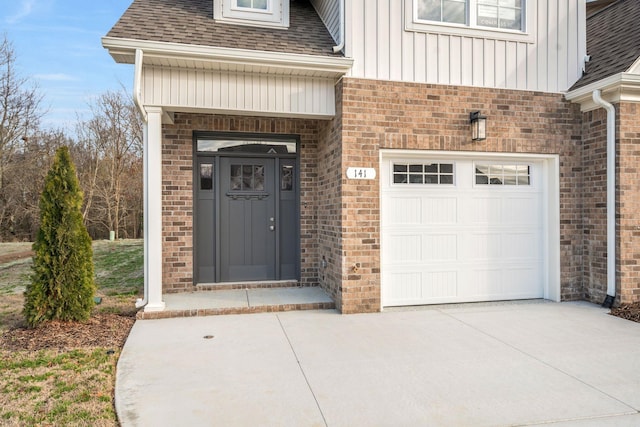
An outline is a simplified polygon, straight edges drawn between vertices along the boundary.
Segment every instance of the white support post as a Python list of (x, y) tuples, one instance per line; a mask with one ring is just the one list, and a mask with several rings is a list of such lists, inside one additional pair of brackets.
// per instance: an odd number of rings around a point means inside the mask
[(162, 151), (161, 144), (162, 134), (161, 130), (162, 116), (162, 107), (145, 107), (147, 118), (144, 146), (144, 151), (146, 169), (145, 218), (145, 278), (148, 288), (148, 301), (145, 307), (145, 312), (164, 310), (165, 304), (162, 299), (162, 246)]

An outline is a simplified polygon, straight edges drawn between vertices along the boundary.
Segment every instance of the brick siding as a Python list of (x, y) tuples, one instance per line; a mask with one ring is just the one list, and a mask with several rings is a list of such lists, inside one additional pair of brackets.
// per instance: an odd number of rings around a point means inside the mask
[(640, 119), (640, 104), (634, 103), (622, 102), (616, 105), (617, 118), (616, 122), (617, 148), (618, 153), (617, 194), (618, 200), (617, 207), (618, 269), (617, 292), (618, 300), (622, 303), (631, 303), (640, 301), (640, 125), (638, 119)]
[(583, 148), (582, 153), (582, 177), (583, 184), (582, 195), (583, 229), (583, 280), (586, 300), (602, 303), (606, 295), (607, 287), (607, 225), (606, 204), (607, 200), (606, 147), (607, 121), (606, 112), (603, 108), (582, 114), (582, 121)]
[(193, 279), (193, 131), (213, 131), (295, 135), (300, 137), (301, 145), (300, 197), (301, 201), (301, 279), (300, 284), (306, 286), (318, 284), (317, 227), (317, 214), (316, 207), (318, 195), (316, 190), (317, 172), (316, 164), (318, 139), (318, 134), (321, 128), (327, 127), (327, 122), (314, 120), (248, 117), (180, 113), (175, 115), (174, 125), (163, 124), (163, 291), (169, 293), (195, 290)]
[[(552, 154), (560, 156), (561, 274), (561, 296), (563, 300), (583, 299), (584, 295), (582, 284), (582, 221), (580, 209), (581, 171), (580, 145), (581, 139), (580, 115), (578, 106), (566, 102), (560, 94), (395, 82), (345, 78), (338, 89), (342, 104), (342, 171), (351, 166), (379, 168), (379, 149), (405, 149)], [(380, 208), (379, 179), (368, 181), (355, 181), (342, 178), (342, 309), (344, 313), (376, 311), (380, 309)], [(472, 142), (470, 138), (469, 112), (479, 110), (488, 117), (486, 141)]]
[[(379, 311), (381, 302), (380, 264), (380, 179), (362, 181), (345, 179), (345, 170), (351, 166), (379, 168), (380, 149), (432, 150), (534, 154), (558, 154), (560, 161), (560, 192), (561, 298), (565, 300), (588, 300), (601, 303), (606, 291), (606, 113), (601, 109), (582, 114), (559, 94), (343, 78), (336, 87), (337, 116), (331, 121), (176, 113), (174, 125), (163, 125), (163, 292), (193, 291), (193, 131), (214, 131), (298, 135), (301, 140), (301, 285), (321, 285), (344, 313)], [(640, 191), (639, 151), (635, 148), (640, 141), (639, 108), (637, 104), (623, 103), (617, 106), (618, 126), (618, 302), (640, 301), (640, 246), (633, 241), (639, 234), (640, 204), (637, 196)], [(488, 117), (486, 141), (471, 142), (468, 115), (478, 109)]]

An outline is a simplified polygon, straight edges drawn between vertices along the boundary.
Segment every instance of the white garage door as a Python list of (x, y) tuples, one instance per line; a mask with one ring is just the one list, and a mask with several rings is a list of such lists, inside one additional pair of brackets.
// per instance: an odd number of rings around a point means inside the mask
[(533, 160), (504, 158), (421, 158), (416, 156), (384, 157), (381, 165), (382, 229), (382, 292), (383, 306), (393, 306), (536, 298), (544, 297), (545, 260), (543, 252), (545, 231), (543, 214), (544, 184), (542, 163)]

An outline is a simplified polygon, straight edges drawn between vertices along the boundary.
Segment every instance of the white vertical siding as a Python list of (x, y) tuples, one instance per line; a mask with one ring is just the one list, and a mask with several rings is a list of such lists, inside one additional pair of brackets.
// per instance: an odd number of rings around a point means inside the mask
[[(516, 40), (512, 37), (492, 37), (498, 33), (488, 31), (484, 34), (457, 34), (439, 33), (435, 30), (418, 31), (406, 30), (406, 5), (410, 6), (411, 0), (352, 0), (346, 2), (346, 54), (356, 60), (349, 76), (381, 79), (545, 91), (554, 92), (566, 91), (580, 76), (586, 47), (585, 24), (585, 5), (583, 0), (530, 0), (532, 15), (528, 19), (530, 37), (526, 40)], [(335, 3), (334, 8), (338, 8), (339, 0), (312, 0), (318, 11), (323, 10), (320, 4)]]
[(298, 77), (285, 75), (248, 74), (235, 71), (187, 70), (165, 67), (154, 67), (148, 66), (143, 68), (142, 100), (144, 104), (162, 106), (175, 111), (186, 111), (196, 109), (233, 113), (284, 116), (318, 117), (326, 118), (335, 115), (335, 105), (334, 80), (326, 78)]
[(340, 19), (339, 2), (334, 0), (311, 0), (311, 3), (322, 20), (337, 45), (340, 43)]

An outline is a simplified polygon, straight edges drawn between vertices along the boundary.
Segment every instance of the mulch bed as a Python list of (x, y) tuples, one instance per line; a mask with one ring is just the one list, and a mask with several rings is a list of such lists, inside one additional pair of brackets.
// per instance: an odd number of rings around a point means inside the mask
[(611, 315), (619, 317), (636, 322), (640, 322), (640, 302), (637, 303), (621, 305), (621, 306), (617, 308), (613, 308), (611, 311)]
[(67, 350), (77, 348), (93, 348), (97, 347), (118, 349), (122, 347), (135, 321), (135, 315), (129, 316), (107, 313), (94, 313), (86, 323), (55, 321), (46, 322), (35, 328), (17, 327), (0, 334), (0, 349), (15, 351), (25, 350), (34, 351), (49, 349)]

